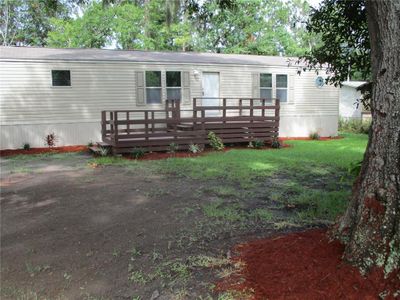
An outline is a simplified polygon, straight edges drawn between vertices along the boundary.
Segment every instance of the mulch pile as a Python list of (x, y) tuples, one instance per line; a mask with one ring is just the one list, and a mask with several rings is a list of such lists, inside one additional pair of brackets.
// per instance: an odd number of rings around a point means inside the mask
[(0, 150), (0, 155), (1, 157), (17, 155), (23, 154), (26, 155), (38, 154), (49, 153), (58, 153), (75, 152), (79, 152), (86, 151), (89, 149), (85, 146), (81, 146), (77, 145), (79, 146), (66, 146), (62, 147), (42, 148), (32, 148), (28, 150), (21, 149), (5, 150)]
[(259, 240), (240, 245), (235, 248), (239, 254), (235, 259), (243, 262), (243, 269), (237, 274), (217, 284), (217, 290), (250, 291), (255, 299), (379, 299), (379, 295), (386, 291), (387, 295), (386, 299), (400, 299), (400, 273), (392, 272), (388, 279), (384, 279), (383, 272), (377, 269), (373, 270), (367, 277), (363, 277), (356, 268), (343, 262), (342, 257), (344, 246), (338, 241), (329, 241), (326, 234), (326, 230), (314, 229), (303, 232), (290, 234), (274, 238)]

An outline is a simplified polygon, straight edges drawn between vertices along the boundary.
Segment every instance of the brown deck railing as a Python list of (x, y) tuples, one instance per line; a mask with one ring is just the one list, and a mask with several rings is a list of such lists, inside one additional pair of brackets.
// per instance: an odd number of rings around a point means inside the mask
[(270, 141), (278, 136), (279, 126), (279, 113), (280, 107), (278, 99), (240, 98), (214, 98), (222, 104), (218, 106), (202, 106), (203, 98), (194, 98), (192, 110), (181, 110), (179, 101), (167, 100), (165, 110), (124, 110), (102, 111), (102, 140), (112, 146), (114, 153), (130, 152), (134, 148), (144, 148), (151, 151), (168, 150), (172, 143), (178, 145), (179, 149), (187, 149), (191, 143), (204, 145), (208, 143), (207, 134), (211, 131), (215, 132), (225, 143), (233, 143), (254, 141), (258, 139), (266, 141)]

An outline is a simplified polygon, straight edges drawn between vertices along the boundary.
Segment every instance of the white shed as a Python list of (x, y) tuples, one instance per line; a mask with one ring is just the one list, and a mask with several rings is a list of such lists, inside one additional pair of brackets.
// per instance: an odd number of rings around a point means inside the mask
[[(43, 139), (48, 133), (53, 132), (58, 136), (58, 145), (76, 145), (101, 140), (101, 129), (100, 122), (102, 110), (163, 109), (166, 98), (181, 98), (181, 109), (191, 109), (193, 97), (252, 97), (279, 98), (281, 103), (279, 135), (283, 137), (305, 137), (316, 131), (322, 136), (337, 136), (339, 108), (339, 89), (330, 85), (324, 85), (321, 76), (313, 72), (304, 72), (300, 75), (297, 74), (298, 66), (294, 64), (296, 58), (264, 56), (182, 52), (160, 52), (84, 49), (61, 49), (22, 47), (0, 47), (0, 89), (1, 149), (21, 147), (23, 143), (29, 143), (33, 147), (44, 147)], [(203, 105), (217, 105), (220, 103), (203, 103)]]
[(356, 89), (367, 82), (363, 81), (345, 81), (347, 82), (342, 82), (342, 86), (340, 90), (340, 94), (339, 115), (340, 117), (346, 119), (362, 119), (365, 112), (364, 106), (359, 101), (362, 97), (361, 92)]

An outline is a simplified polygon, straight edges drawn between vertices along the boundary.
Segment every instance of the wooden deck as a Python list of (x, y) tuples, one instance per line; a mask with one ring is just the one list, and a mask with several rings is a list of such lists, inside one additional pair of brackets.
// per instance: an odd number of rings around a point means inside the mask
[(278, 137), (280, 104), (278, 99), (243, 98), (239, 99), (227, 98), (217, 98), (222, 105), (218, 106), (201, 106), (201, 98), (193, 98), (193, 110), (181, 110), (179, 101), (167, 100), (165, 110), (126, 110), (102, 111), (102, 139), (104, 143), (111, 146), (114, 153), (128, 153), (137, 147), (150, 151), (162, 151), (169, 150), (171, 143), (177, 144), (180, 150), (188, 149), (190, 143), (204, 145), (209, 143), (207, 136), (211, 130), (226, 143), (250, 142), (256, 140), (262, 140), (268, 143)]

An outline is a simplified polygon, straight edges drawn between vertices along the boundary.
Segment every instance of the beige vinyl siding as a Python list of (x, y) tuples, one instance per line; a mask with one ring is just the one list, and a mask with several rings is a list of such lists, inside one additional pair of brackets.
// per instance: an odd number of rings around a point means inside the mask
[[(332, 86), (326, 85), (318, 89), (315, 84), (315, 79), (318, 75), (314, 72), (305, 72), (299, 77), (296, 73), (297, 67), (283, 67), (217, 64), (213, 65), (169, 64), (150, 63), (144, 64), (133, 62), (112, 62), (90, 61), (82, 62), (60, 61), (18, 61), (0, 60), (0, 117), (2, 128), (2, 138), (15, 139), (20, 131), (29, 131), (30, 125), (54, 125), (59, 124), (69, 144), (73, 144), (79, 124), (90, 124), (90, 132), (96, 127), (100, 132), (100, 111), (107, 110), (163, 109), (165, 104), (147, 105), (137, 105), (136, 75), (138, 71), (154, 70), (161, 71), (164, 77), (166, 71), (174, 71), (189, 72), (190, 83), (189, 88), (191, 97), (202, 97), (202, 72), (218, 72), (220, 76), (220, 97), (233, 98), (250, 98), (253, 94), (253, 73), (288, 74), (289, 84), (294, 89), (289, 89), (288, 103), (282, 103), (281, 110), (282, 122), (290, 122), (291, 118), (307, 117), (307, 120), (318, 119), (320, 124), (324, 118), (328, 117), (333, 120), (337, 119), (339, 103), (339, 89)], [(51, 70), (71, 70), (71, 86), (61, 87), (52, 87)], [(289, 128), (286, 135), (297, 136), (302, 136), (296, 133), (296, 126), (292, 127), (287, 124), (283, 124), (282, 128)], [(191, 109), (191, 103), (183, 101), (182, 109)], [(334, 132), (334, 121), (330, 121), (328, 132)], [(164, 100), (166, 96), (165, 86), (162, 90)], [(68, 133), (69, 123), (74, 132)], [(21, 142), (17, 140), (12, 146)], [(93, 140), (98, 137), (97, 133)], [(303, 132), (310, 130), (306, 128)]]

